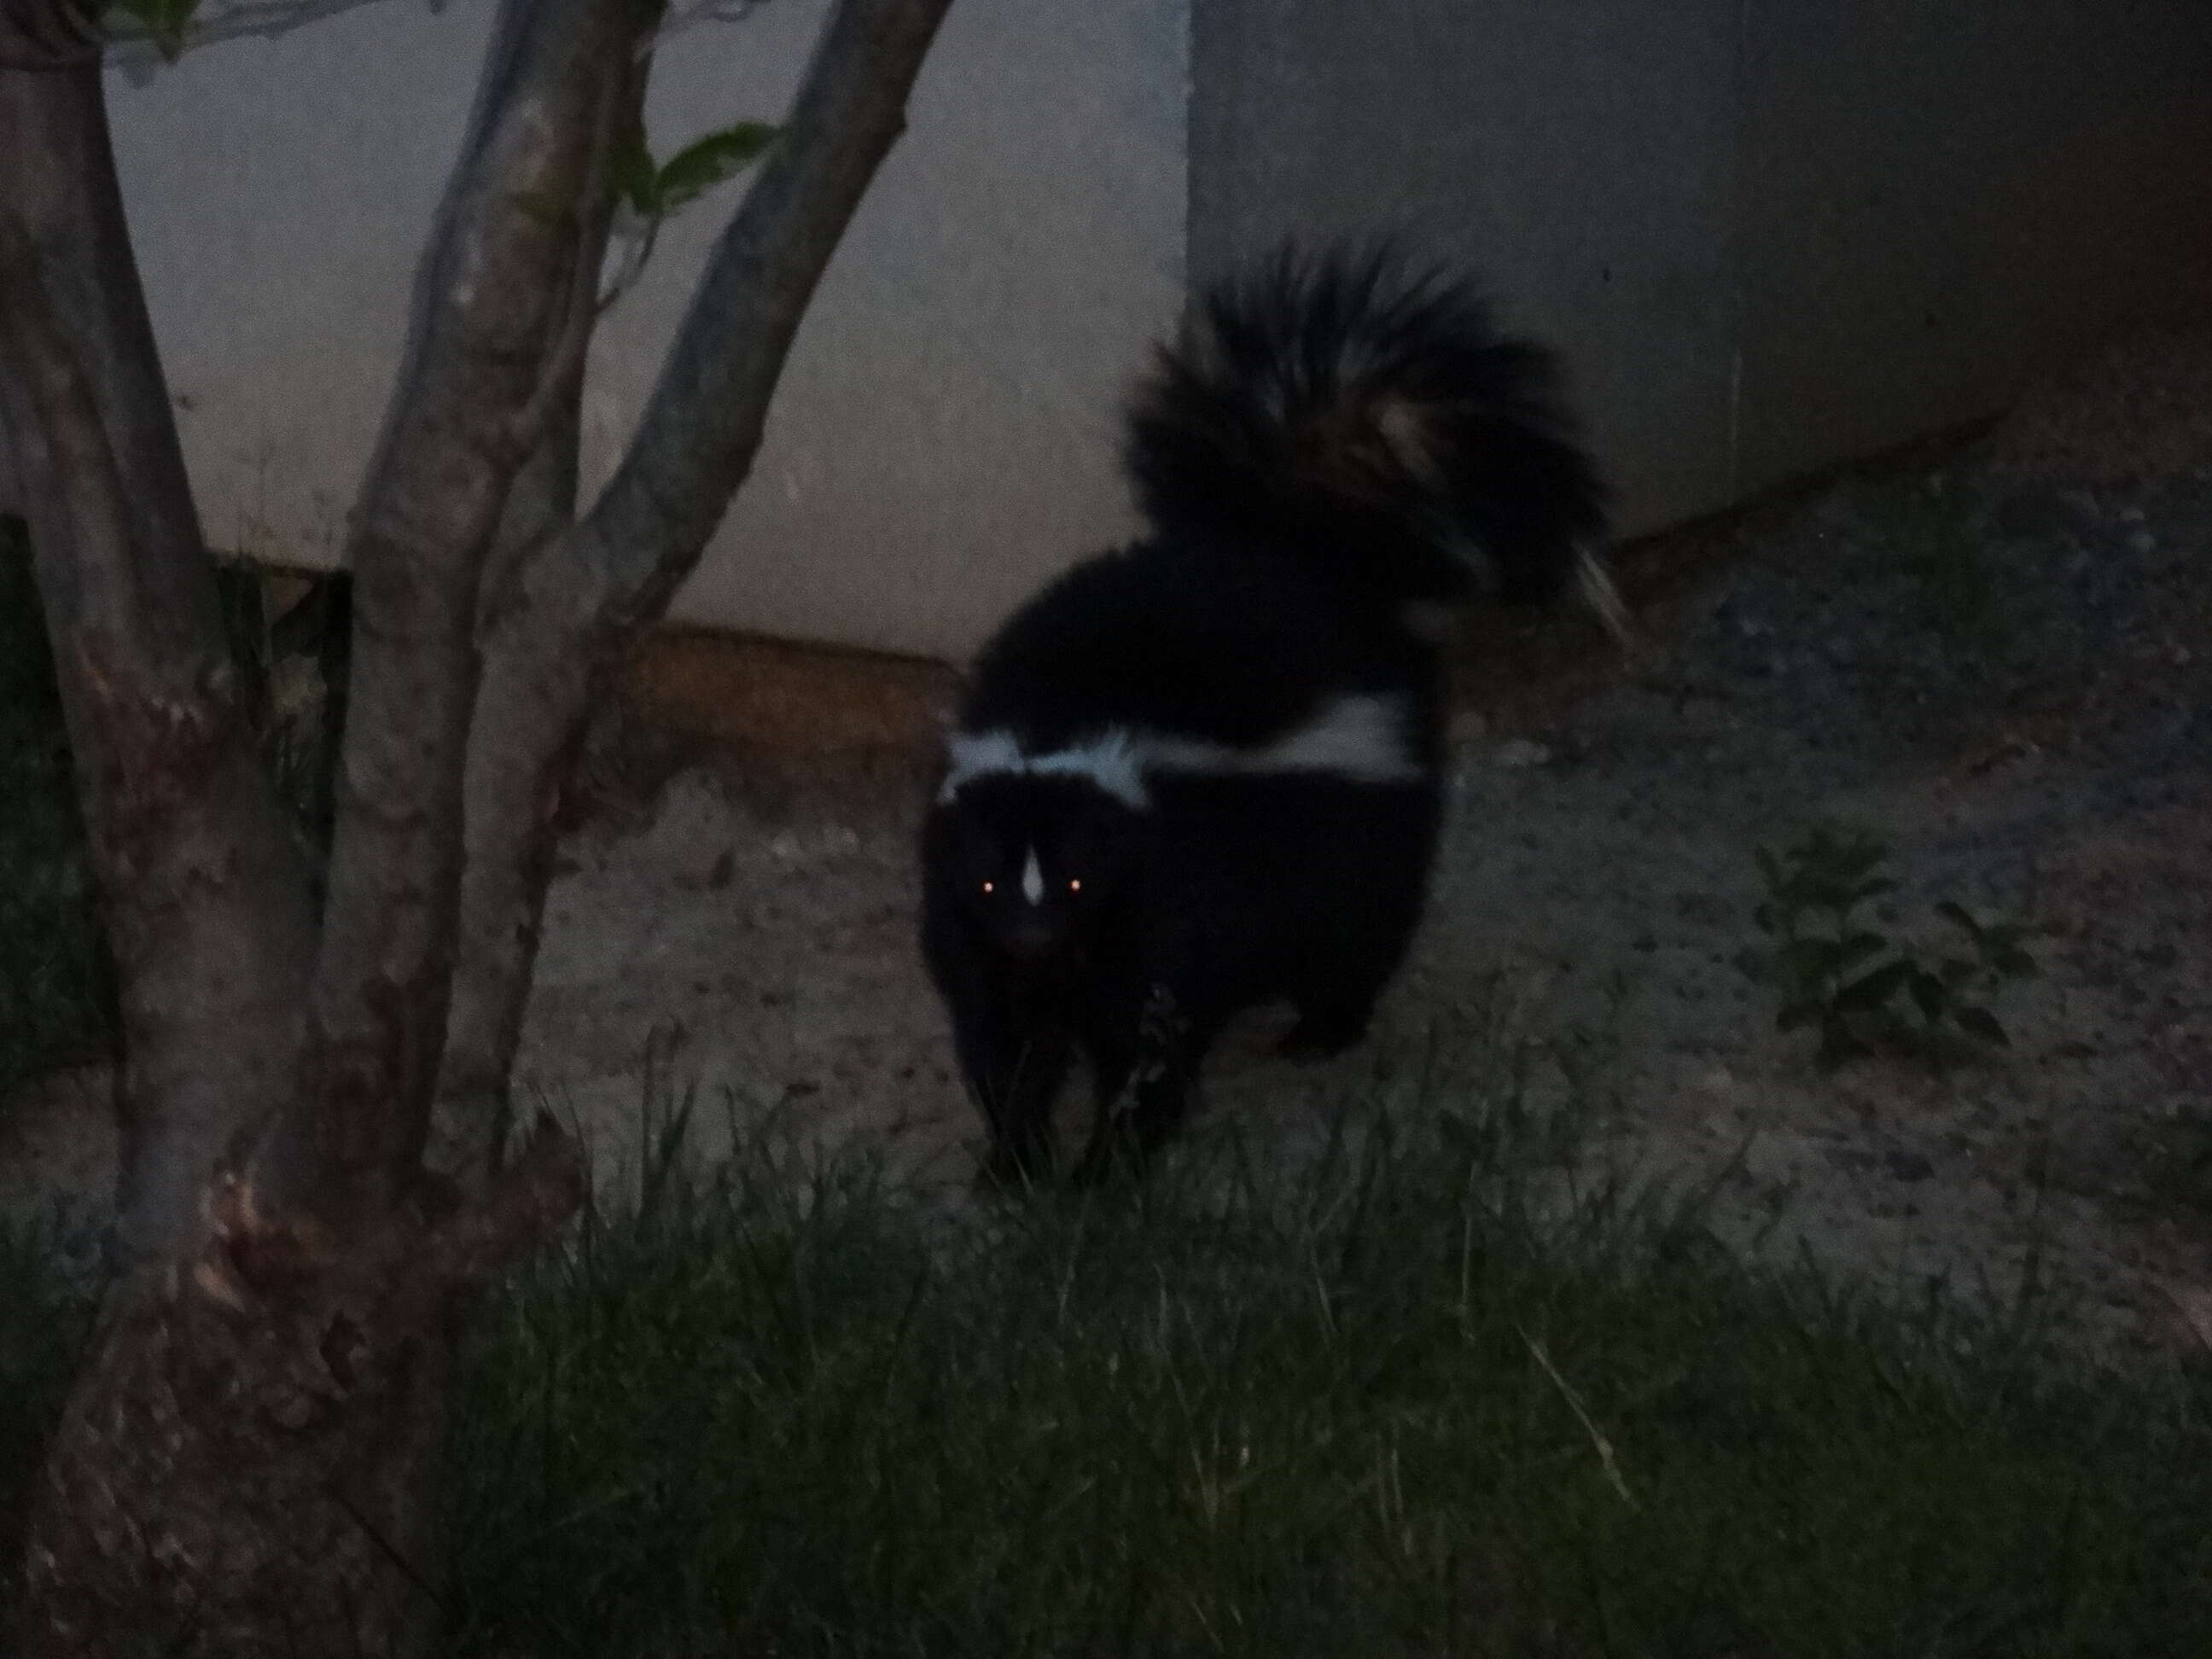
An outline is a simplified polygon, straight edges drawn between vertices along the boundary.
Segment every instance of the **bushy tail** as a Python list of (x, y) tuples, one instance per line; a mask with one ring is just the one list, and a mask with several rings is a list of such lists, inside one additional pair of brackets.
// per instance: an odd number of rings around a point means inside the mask
[(1156, 532), (1277, 546), (1323, 565), (1354, 587), (1392, 601), (1548, 599), (1573, 581), (1610, 586), (1585, 549), (1603, 532), (1603, 489), (1559, 398), (1554, 358), (1536, 343), (1499, 336), (1475, 296), (1438, 274), (1407, 274), (1389, 249), (1340, 250), (1313, 258), (1291, 248), (1249, 277), (1212, 289), (1174, 344), (1164, 348), (1130, 407), (1126, 460)]

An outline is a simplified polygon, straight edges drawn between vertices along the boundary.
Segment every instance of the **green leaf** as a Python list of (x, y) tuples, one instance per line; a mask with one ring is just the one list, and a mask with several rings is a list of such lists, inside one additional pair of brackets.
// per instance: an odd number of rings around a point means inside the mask
[(1820, 980), (1835, 971), (1839, 946), (1832, 939), (1819, 937), (1790, 940), (1776, 953), (1783, 972), (1800, 982)]
[(1790, 896), (1802, 904), (1824, 907), (1833, 906), (1846, 890), (1844, 884), (1826, 871), (1802, 870), (1792, 874), (1789, 890)]
[(1775, 854), (1766, 847), (1759, 846), (1753, 848), (1753, 857), (1763, 878), (1770, 890), (1779, 890), (1784, 884), (1784, 879)]
[(1881, 966), (1838, 989), (1833, 1000), (1839, 1010), (1877, 1008), (1886, 1003), (1916, 969), (1909, 960), (1899, 959)]
[(634, 129), (623, 137), (611, 161), (617, 195), (640, 217), (658, 217), (663, 211), (658, 192), (658, 170), (641, 127)]
[(1836, 955), (1836, 965), (1838, 971), (1855, 966), (1887, 947), (1889, 942), (1885, 935), (1869, 931), (1850, 935), (1841, 941)]
[(1984, 928), (1964, 907), (1953, 901), (1947, 900), (1938, 902), (1935, 908), (1938, 915), (1951, 921), (1978, 940), (1984, 937)]
[(1995, 1046), (2009, 1047), (2008, 1037), (1999, 1023), (1986, 1009), (1971, 1005), (1962, 1005), (1953, 1012), (1953, 1019), (1960, 1029)]
[(109, 9), (118, 12), (137, 25), (167, 62), (176, 63), (185, 47), (198, 0), (111, 0)]
[(1926, 1021), (1932, 1025), (1940, 1023), (1951, 1000), (1949, 988), (1939, 975), (1917, 967), (1906, 981), (1908, 992)]
[(1839, 1017), (1832, 1017), (1823, 1023), (1820, 1045), (1814, 1056), (1815, 1065), (1824, 1071), (1832, 1071), (1847, 1060), (1870, 1053), (1869, 1046)]
[(665, 214), (675, 212), (713, 186), (729, 179), (757, 160), (777, 136), (780, 129), (769, 124), (745, 121), (710, 132), (679, 151), (659, 169), (656, 183), (659, 211)]
[(1857, 830), (1831, 833), (1821, 840), (1820, 858), (1832, 873), (1844, 879), (1855, 879), (1869, 872), (1889, 855), (1887, 845), (1880, 837)]

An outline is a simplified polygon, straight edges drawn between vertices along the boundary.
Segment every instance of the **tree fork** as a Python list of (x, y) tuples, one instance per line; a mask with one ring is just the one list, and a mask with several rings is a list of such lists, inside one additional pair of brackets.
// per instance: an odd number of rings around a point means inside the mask
[(950, 0), (840, 0), (827, 21), (783, 131), (713, 252), (624, 461), (585, 520), (538, 543), (483, 599), (483, 674), (468, 758), (466, 822), (469, 842), (459, 940), (460, 968), (439, 1092), (434, 1154), (440, 1167), (464, 1180), (491, 1165), (504, 1127), (509, 1079), (534, 966), (562, 787), (593, 700), (693, 568), (757, 453), (769, 401), (807, 302), (877, 168), (904, 128), (906, 101)]

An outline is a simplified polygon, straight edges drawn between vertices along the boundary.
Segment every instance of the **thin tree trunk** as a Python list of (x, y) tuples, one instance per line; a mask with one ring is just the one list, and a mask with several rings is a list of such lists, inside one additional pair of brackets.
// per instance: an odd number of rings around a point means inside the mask
[(428, 260), (416, 340), (356, 515), (352, 544), (354, 648), (321, 947), (310, 995), (300, 1083), (302, 1109), (286, 1115), (258, 1159), (258, 1178), (331, 1220), (380, 1215), (401, 1199), (417, 1170), (445, 1036), (463, 850), (461, 782), (479, 671), (475, 632), (481, 578), (515, 477), (580, 380), (596, 298), (597, 265), (584, 256), (585, 226), (612, 189), (613, 157), (636, 47), (652, 14), (636, 0), (550, 0), (519, 13), (514, 56), (495, 59), (493, 107), (474, 135)]
[[(479, 733), (506, 729), (496, 703), (487, 707), (480, 684), (464, 781), (465, 845), (458, 952), (447, 1015), (447, 1042), (425, 1158), (431, 1168), (469, 1186), (494, 1172), (507, 1133), (507, 1069), (515, 1045), (489, 1035), (507, 1015), (500, 981), (484, 973), (489, 953), (471, 942), (469, 917), (481, 911), (483, 868), (501, 869), (514, 854), (489, 853), (491, 832), (478, 823), (479, 772), (507, 740), (486, 741)], [(476, 641), (481, 653), (500, 601), (528, 562), (574, 527), (577, 501), (582, 383), (580, 376), (550, 410), (538, 446), (514, 479), (479, 590)], [(617, 131), (638, 131), (650, 60), (640, 55), (617, 100)], [(611, 194), (586, 223), (580, 244), (585, 267), (596, 274), (601, 268), (614, 213)], [(444, 1102), (457, 1094), (475, 1103), (465, 1113), (449, 1109)], [(487, 1064), (499, 1066), (496, 1075), (480, 1073)]]
[[(123, 1138), (118, 1206), (125, 1259), (159, 1260), (189, 1243), (201, 1191), (228, 1139), (290, 1097), (302, 985), (314, 945), (305, 870), (247, 731), (117, 189), (96, 58), (40, 71), (0, 67), (0, 214), (13, 224), (0, 316), (11, 343), (0, 369), (0, 404), (32, 538), (106, 932), (118, 970), (127, 1064), (118, 1080)], [(0, 59), (27, 50), (12, 10), (0, 16)]]
[(781, 135), (713, 254), (625, 460), (585, 521), (548, 542), (485, 599), (484, 666), (467, 774), (468, 859), (459, 936), (462, 970), (438, 1101), (440, 1165), (457, 1174), (483, 1168), (496, 1155), (538, 945), (561, 792), (588, 711), (609, 675), (690, 574), (752, 463), (774, 389), (806, 304), (878, 167), (905, 126), (905, 102), (950, 0), (838, 0)]

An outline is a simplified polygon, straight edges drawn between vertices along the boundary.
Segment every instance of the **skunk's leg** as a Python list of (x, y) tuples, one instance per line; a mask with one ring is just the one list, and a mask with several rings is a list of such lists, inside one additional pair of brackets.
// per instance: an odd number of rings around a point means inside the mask
[(931, 902), (925, 906), (921, 939), (925, 960), (951, 1018), (957, 1056), (968, 1092), (984, 1120), (993, 1144), (985, 1174), (995, 1177), (1042, 1178), (1050, 1164), (1050, 1108), (1070, 1062), (1069, 1042), (1057, 1019), (1022, 997), (1006, 973), (1005, 965), (948, 907)]
[(1053, 1028), (1021, 1029), (994, 1010), (955, 1006), (956, 1048), (971, 1095), (984, 1118), (993, 1142), (985, 1175), (997, 1180), (1037, 1181), (1048, 1173), (1051, 1159), (1051, 1107), (1070, 1064), (1070, 1045), (1066, 1036)]
[(1351, 1000), (1301, 1000), (1296, 1004), (1297, 1018), (1292, 1027), (1277, 1042), (1278, 1052), (1297, 1060), (1319, 1060), (1340, 1054), (1358, 1044), (1364, 1036), (1374, 1011), (1376, 994), (1372, 992)]
[(1279, 1053), (1302, 1059), (1326, 1058), (1350, 1049), (1364, 1037), (1379, 998), (1401, 962), (1419, 917), (1425, 884), (1421, 876), (1429, 859), (1428, 837), (1401, 835), (1384, 839), (1382, 848), (1401, 870), (1398, 879), (1382, 884), (1371, 909), (1340, 930), (1328, 947), (1313, 951), (1290, 993), (1298, 1019), (1277, 1045)]
[(1153, 985), (1130, 1033), (1092, 1045), (1097, 1088), (1097, 1115), (1090, 1142), (1072, 1177), (1077, 1186), (1094, 1184), (1120, 1159), (1141, 1166), (1188, 1115), (1197, 1098), (1200, 1063), (1221, 1023), (1217, 1019), (1197, 1024), (1182, 1012), (1167, 986)]

